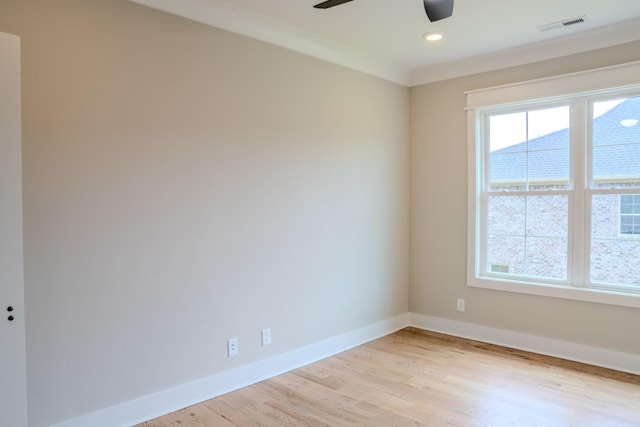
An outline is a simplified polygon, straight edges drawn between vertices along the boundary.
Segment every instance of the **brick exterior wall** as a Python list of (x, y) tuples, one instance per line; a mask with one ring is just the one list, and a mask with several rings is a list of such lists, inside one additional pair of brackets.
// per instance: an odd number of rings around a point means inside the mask
[(620, 235), (619, 195), (595, 195), (593, 199), (592, 208), (593, 215), (592, 220), (592, 242), (591, 269), (593, 281), (622, 284), (629, 284), (640, 287), (640, 235)]
[(567, 196), (501, 196), (499, 197), (490, 197), (488, 203), (488, 225), (487, 258), (489, 271), (492, 264), (505, 265), (509, 266), (509, 274), (515, 274), (560, 279), (566, 279), (567, 263)]
[[(566, 196), (551, 195), (549, 196), (500, 196), (490, 197), (488, 201), (487, 269), (491, 271), (491, 265), (508, 266), (509, 274), (526, 275), (545, 278), (566, 279), (567, 263), (568, 228), (567, 218), (568, 200)], [(640, 236), (620, 236), (619, 195), (595, 195), (592, 206), (592, 252), (591, 261), (592, 281), (606, 283), (631, 285), (640, 287)]]

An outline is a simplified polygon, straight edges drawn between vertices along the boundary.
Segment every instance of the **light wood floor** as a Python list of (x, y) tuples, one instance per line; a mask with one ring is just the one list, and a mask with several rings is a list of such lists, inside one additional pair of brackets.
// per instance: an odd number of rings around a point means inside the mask
[(408, 328), (326, 359), (245, 388), (139, 425), (139, 427), (284, 426), (486, 426), (497, 427), (506, 426), (583, 427), (640, 426), (640, 376), (605, 369), (429, 332)]

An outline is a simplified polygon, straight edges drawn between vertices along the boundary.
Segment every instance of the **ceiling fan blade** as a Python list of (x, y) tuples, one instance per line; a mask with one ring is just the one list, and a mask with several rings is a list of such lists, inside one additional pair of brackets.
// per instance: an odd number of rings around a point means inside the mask
[(321, 3), (317, 4), (313, 6), (314, 8), (325, 9), (340, 5), (354, 0), (328, 0)]
[(430, 21), (433, 22), (450, 17), (453, 12), (453, 8), (454, 0), (423, 0), (426, 13)]

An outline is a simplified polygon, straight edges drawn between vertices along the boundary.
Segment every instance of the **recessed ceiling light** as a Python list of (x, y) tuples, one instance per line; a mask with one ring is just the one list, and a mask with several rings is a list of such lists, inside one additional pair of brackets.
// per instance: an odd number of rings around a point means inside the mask
[(625, 119), (620, 121), (621, 125), (625, 126), (626, 127), (631, 127), (637, 124), (639, 120), (635, 119)]
[(443, 38), (443, 34), (441, 33), (427, 33), (423, 35), (424, 39), (428, 41), (437, 41), (442, 39)]

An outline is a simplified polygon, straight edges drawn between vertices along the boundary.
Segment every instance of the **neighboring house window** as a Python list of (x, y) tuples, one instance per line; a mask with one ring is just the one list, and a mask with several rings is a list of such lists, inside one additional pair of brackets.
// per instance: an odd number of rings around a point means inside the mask
[[(554, 83), (545, 82), (524, 83), (520, 91), (513, 87), (468, 94), (470, 139), (469, 244), (468, 283), (472, 286), (640, 307), (640, 239), (629, 239), (640, 234), (640, 84), (615, 89), (551, 96)], [(531, 96), (505, 103), (511, 94), (531, 91)], [(555, 83), (562, 92), (567, 80)], [(550, 95), (537, 100), (538, 91)], [(633, 72), (640, 72), (640, 63)]]
[(640, 194), (633, 194), (629, 195), (625, 194), (626, 195), (620, 195), (620, 235), (640, 235)]

